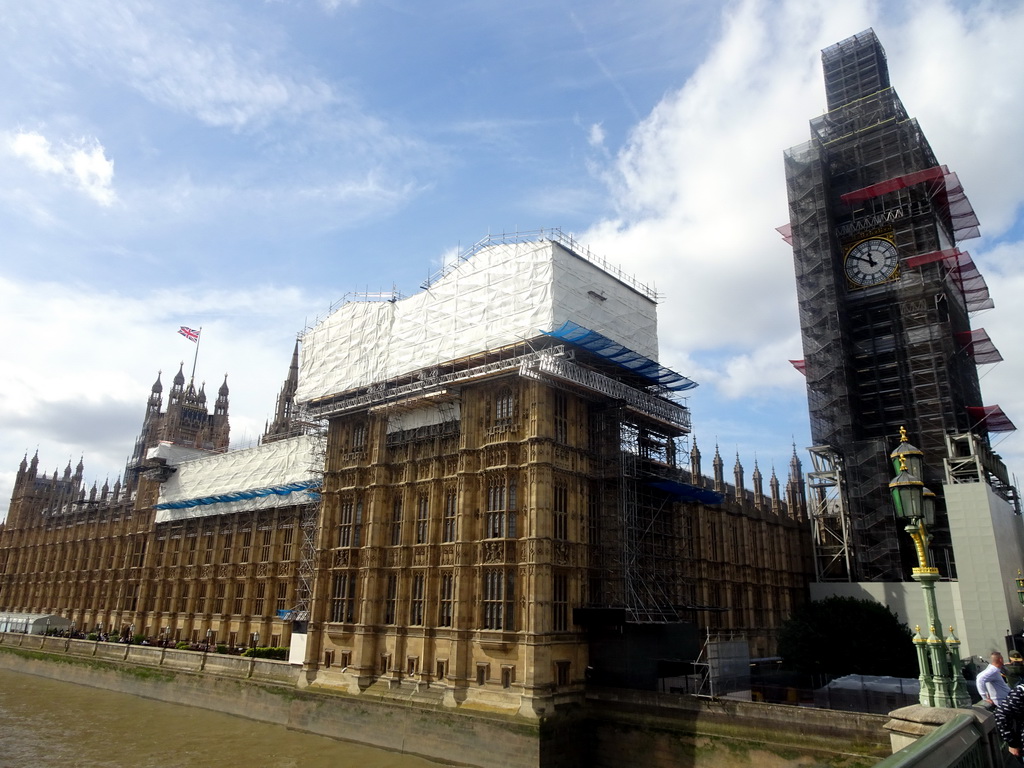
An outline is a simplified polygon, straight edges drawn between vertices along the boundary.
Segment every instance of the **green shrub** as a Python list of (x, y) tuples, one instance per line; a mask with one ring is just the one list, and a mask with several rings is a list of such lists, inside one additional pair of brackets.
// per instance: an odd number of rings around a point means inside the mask
[(187, 650), (191, 648), (191, 644), (184, 641), (180, 641), (175, 644), (175, 649), (180, 650)]
[(228, 646), (225, 644), (216, 644), (216, 653), (221, 654), (228, 654)]
[(97, 633), (93, 632), (88, 634), (86, 639), (90, 641), (94, 641), (98, 640), (99, 637)]
[(249, 658), (261, 658), (277, 660), (286, 660), (289, 649), (285, 647), (259, 647), (246, 649), (241, 655)]

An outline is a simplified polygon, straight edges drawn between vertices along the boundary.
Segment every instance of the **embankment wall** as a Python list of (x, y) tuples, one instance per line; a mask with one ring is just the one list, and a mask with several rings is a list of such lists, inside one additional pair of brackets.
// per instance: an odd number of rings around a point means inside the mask
[(199, 707), (452, 764), (496, 768), (620, 768), (626, 764), (656, 768), (773, 768), (785, 766), (867, 768), (889, 752), (884, 716), (616, 689), (589, 690), (585, 705), (541, 721), (455, 709), (421, 700), (377, 686), (357, 696), (303, 688), (301, 668), (282, 662), (158, 648), (0, 633), (0, 668), (176, 703)]

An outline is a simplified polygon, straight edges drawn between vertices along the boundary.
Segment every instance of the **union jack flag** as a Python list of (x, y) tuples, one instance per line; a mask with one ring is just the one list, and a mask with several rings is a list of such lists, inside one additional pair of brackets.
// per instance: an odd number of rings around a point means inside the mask
[(198, 343), (200, 331), (196, 330), (183, 326), (179, 329), (178, 333), (191, 341)]

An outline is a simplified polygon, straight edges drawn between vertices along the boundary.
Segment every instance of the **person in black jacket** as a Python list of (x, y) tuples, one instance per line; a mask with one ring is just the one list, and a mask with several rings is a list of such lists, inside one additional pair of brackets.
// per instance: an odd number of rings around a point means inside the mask
[(1020, 761), (1024, 744), (1024, 682), (1011, 690), (994, 713), (997, 729), (1001, 738), (1007, 745), (1009, 752)]

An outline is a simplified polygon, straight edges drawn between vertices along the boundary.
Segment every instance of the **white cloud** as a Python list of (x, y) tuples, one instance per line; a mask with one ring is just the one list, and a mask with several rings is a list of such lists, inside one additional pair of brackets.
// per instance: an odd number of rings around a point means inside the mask
[(595, 123), (590, 126), (588, 133), (588, 142), (591, 147), (596, 148), (602, 148), (604, 144), (606, 136), (603, 126), (599, 123)]
[(34, 169), (60, 177), (64, 183), (78, 189), (102, 206), (110, 206), (117, 198), (112, 186), (114, 170), (114, 162), (107, 158), (104, 147), (95, 138), (84, 138), (73, 142), (59, 141), (55, 145), (38, 132), (23, 131), (3, 137), (10, 151), (15, 156), (23, 160)]
[(110, 82), (126, 84), (155, 104), (192, 116), (210, 126), (240, 129), (282, 117), (292, 118), (320, 110), (338, 98), (330, 86), (315, 75), (292, 68), (278, 58), (278, 44), (273, 36), (246, 24), (244, 18), (227, 18), (215, 6), (188, 2), (171, 6), (145, 0), (98, 1), (85, 4), (40, 2), (11, 13), (11, 24), (19, 20), (24, 27), (41, 26), (50, 40), (59, 40), (81, 68)]

